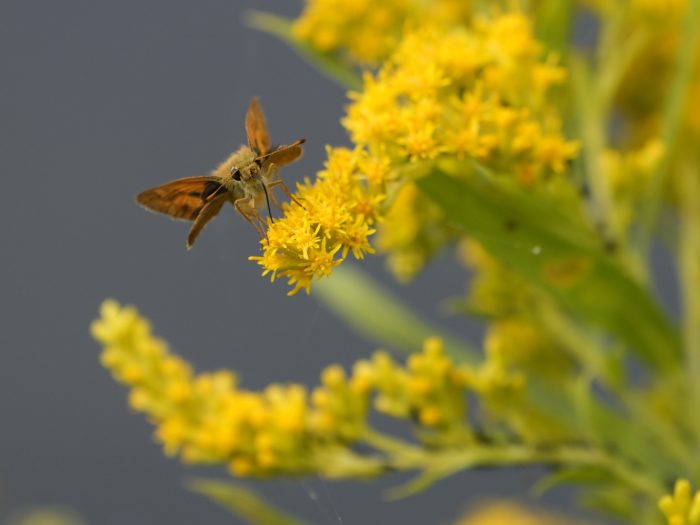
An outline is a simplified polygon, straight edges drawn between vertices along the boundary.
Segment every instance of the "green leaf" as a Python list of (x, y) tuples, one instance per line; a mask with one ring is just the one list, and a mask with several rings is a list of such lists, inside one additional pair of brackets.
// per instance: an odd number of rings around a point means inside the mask
[(652, 368), (668, 371), (678, 367), (680, 355), (680, 342), (678, 336), (648, 292), (616, 262), (598, 247), (596, 237), (588, 230), (582, 217), (552, 199), (521, 189), (513, 184), (478, 175), (472, 165), (454, 162), (436, 165), (428, 175), (418, 180), (418, 184), (425, 194), (441, 207), (446, 216), (466, 234), (480, 242), (490, 254), (541, 290), (575, 318), (616, 338)]
[(639, 503), (628, 491), (620, 490), (615, 490), (614, 487), (608, 487), (598, 490), (590, 489), (579, 498), (578, 497), (581, 507), (592, 509), (609, 515), (614, 517), (622, 523), (641, 523), (638, 519)]
[(586, 466), (580, 467), (576, 466), (574, 467), (565, 467), (550, 474), (544, 477), (535, 484), (532, 488), (532, 492), (536, 497), (540, 497), (550, 490), (562, 484), (579, 485), (587, 485), (596, 486), (607, 485), (614, 482), (609, 472), (603, 468)]
[(314, 294), (358, 332), (381, 344), (402, 352), (416, 352), (421, 350), (424, 340), (428, 337), (438, 335), (444, 340), (446, 354), (460, 362), (477, 363), (478, 352), (461, 342), (458, 338), (446, 333), (444, 329), (432, 326), (407, 308), (394, 296), (357, 267), (345, 262), (343, 265), (334, 269), (332, 276), (315, 284)]
[(643, 423), (632, 419), (625, 414), (602, 403), (602, 402), (590, 404), (586, 420), (590, 428), (591, 434), (595, 435), (603, 446), (610, 446), (619, 451), (619, 455), (631, 459), (633, 463), (641, 465), (644, 472), (655, 476), (659, 479), (671, 478), (684, 470), (685, 465), (679, 464), (669, 458), (663, 442), (656, 439), (650, 433), (649, 427)]
[(406, 483), (397, 487), (390, 489), (385, 492), (385, 498), (389, 501), (396, 501), (408, 498), (426, 490), (434, 484), (444, 478), (456, 473), (456, 470), (444, 471), (426, 469), (413, 479)]
[(287, 515), (277, 510), (253, 491), (240, 484), (215, 480), (196, 479), (186, 483), (189, 489), (205, 496), (253, 525), (306, 525), (306, 523), (296, 518)]
[(300, 55), (332, 80), (349, 89), (358, 90), (362, 89), (362, 80), (349, 61), (344, 60), (337, 54), (321, 53), (310, 45), (295, 38), (292, 31), (292, 23), (289, 19), (268, 13), (256, 11), (249, 11), (246, 15), (246, 22), (252, 27), (275, 36), (286, 43)]

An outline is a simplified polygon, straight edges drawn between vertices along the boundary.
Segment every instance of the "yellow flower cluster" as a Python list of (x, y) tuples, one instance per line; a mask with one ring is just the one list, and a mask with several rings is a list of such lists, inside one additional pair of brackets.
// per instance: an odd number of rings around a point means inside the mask
[(300, 204), (294, 203), (285, 205), (283, 218), (269, 224), (266, 239), (262, 241), (263, 255), (249, 258), (258, 262), (264, 269), (263, 275), (270, 274), (272, 281), (277, 277), (287, 277), (292, 288), (290, 296), (303, 288), (308, 294), (313, 278), (326, 276), (351, 252), (357, 260), (374, 251), (367, 238), (375, 232), (374, 226), (380, 218), (379, 204), (384, 200), (384, 187), (393, 174), (389, 164), (377, 158), (370, 158), (362, 149), (328, 148), (328, 158), (325, 171), (319, 172), (316, 182), (306, 181), (298, 187), (296, 197)]
[(252, 257), (273, 277), (287, 277), (294, 293), (310, 289), (313, 278), (325, 277), (352, 251), (356, 259), (372, 251), (368, 238), (384, 220), (379, 245), (394, 255), (389, 262), (401, 278), (408, 278), (420, 269), (426, 260), (451, 237), (437, 211), (427, 205), (410, 183), (407, 167), (411, 160), (432, 159), (440, 155), (477, 159), (497, 173), (505, 173), (530, 187), (552, 174), (562, 174), (580, 147), (563, 136), (559, 119), (549, 100), (551, 89), (564, 81), (565, 72), (553, 55), (542, 58), (543, 48), (534, 37), (529, 19), (521, 13), (506, 13), (489, 18), (476, 17), (471, 28), (437, 29), (431, 25), (406, 33), (394, 53), (375, 76), (366, 73), (363, 92), (350, 94), (353, 101), (343, 122), (357, 149), (329, 148), (327, 165), (314, 183), (307, 181), (298, 188), (297, 199), (301, 204), (285, 206), (283, 217), (270, 225), (262, 256)]
[(402, 419), (413, 418), (421, 427), (432, 432), (422, 434), (423, 438), (444, 445), (455, 442), (463, 443), (470, 438), (466, 419), (466, 405), (465, 394), (471, 375), (468, 369), (457, 367), (444, 353), (442, 341), (436, 338), (425, 340), (423, 353), (411, 355), (408, 360), (405, 368), (398, 365), (385, 353), (376, 353), (370, 362), (360, 362), (359, 367), (368, 367), (374, 370), (374, 380), (378, 394), (374, 405), (378, 412)]
[(38, 507), (11, 517), (10, 521), (2, 522), (8, 525), (85, 525), (85, 522), (76, 515), (71, 510), (59, 507)]
[(665, 154), (665, 149), (663, 144), (659, 139), (647, 141), (641, 148), (624, 153), (611, 149), (604, 152), (602, 162), (607, 177), (610, 194), (614, 202), (610, 219), (615, 222), (612, 226), (613, 231), (624, 232), (631, 226), (639, 209), (640, 202), (645, 198), (654, 172)]
[(560, 119), (547, 101), (552, 87), (563, 83), (566, 73), (553, 54), (542, 59), (543, 49), (534, 37), (530, 20), (520, 13), (507, 13), (490, 19), (477, 17), (470, 28), (458, 27), (446, 31), (430, 27), (417, 30), (405, 35), (396, 51), (375, 76), (366, 73), (363, 92), (350, 94), (353, 101), (343, 122), (356, 144), (367, 146), (370, 152), (383, 151), (396, 163), (408, 160), (431, 159), (443, 154), (474, 158), (499, 172), (511, 173), (524, 184), (531, 185), (545, 174), (564, 172), (568, 162), (576, 156), (579, 146), (562, 135)]
[(233, 371), (194, 374), (188, 364), (168, 351), (166, 343), (152, 335), (149, 323), (133, 307), (122, 307), (114, 301), (106, 301), (101, 308), (101, 316), (91, 327), (93, 336), (104, 346), (102, 362), (118, 381), (130, 387), (129, 405), (135, 410), (145, 413), (156, 428), (155, 436), (169, 456), (179, 454), (185, 463), (227, 465), (232, 473), (239, 476), (262, 476), (316, 472), (327, 475), (343, 476), (377, 474), (380, 468), (375, 455), (367, 459), (355, 454), (347, 445), (363, 440), (368, 427), (368, 413), (373, 400), (377, 411), (397, 418), (413, 420), (419, 438), (444, 445), (468, 438), (465, 399), (469, 374), (446, 357), (440, 339), (427, 339), (423, 352), (410, 357), (405, 367), (396, 364), (387, 354), (379, 352), (370, 359), (357, 362), (350, 377), (337, 365), (330, 366), (321, 374), (321, 384), (310, 392), (300, 384), (272, 384), (260, 393), (240, 389)]
[(583, 523), (568, 517), (542, 512), (535, 512), (514, 503), (503, 501), (498, 501), (482, 505), (475, 511), (471, 512), (464, 518), (458, 521), (455, 525), (570, 525), (583, 525)]
[(157, 425), (156, 436), (168, 455), (180, 454), (185, 463), (226, 463), (234, 474), (241, 475), (304, 471), (310, 468), (303, 453), (306, 447), (307, 397), (303, 387), (272, 385), (260, 394), (239, 390), (235, 375), (227, 370), (194, 376), (189, 365), (180, 358), (169, 353), (165, 342), (153, 336), (148, 321), (139, 316), (134, 308), (122, 308), (114, 301), (106, 301), (101, 307), (101, 318), (92, 325), (93, 336), (105, 346), (101, 361), (112, 373), (117, 380), (131, 387), (129, 403), (133, 409), (144, 413)]
[(518, 314), (528, 309), (532, 300), (526, 283), (501, 263), (489, 255), (478, 242), (471, 240), (465, 240), (460, 243), (458, 253), (460, 261), (474, 272), (470, 285), (470, 290), (467, 300), (466, 309), (476, 314), (491, 317), (502, 317)]
[(527, 382), (534, 377), (538, 378), (542, 383), (561, 386), (572, 379), (574, 367), (562, 350), (544, 331), (530, 320), (515, 318), (505, 318), (490, 323), (485, 340), (486, 359), (472, 377), (471, 383), (490, 419), (504, 423), (525, 442), (534, 443), (565, 441), (571, 438), (571, 432), (529, 403), (526, 391)]
[(408, 182), (396, 189), (391, 206), (384, 215), (376, 242), (377, 249), (387, 254), (387, 265), (392, 272), (400, 281), (408, 281), (422, 269), (428, 261), (454, 234), (442, 218), (443, 214), (435, 205), (422, 195), (414, 183)]
[(682, 479), (676, 481), (673, 494), (666, 495), (659, 500), (659, 508), (666, 518), (668, 525), (700, 525), (700, 490), (693, 493), (691, 485), (687, 480)]
[[(458, 27), (446, 30), (428, 26), (407, 33), (393, 54), (376, 75), (365, 74), (363, 92), (350, 94), (353, 101), (343, 122), (355, 143), (365, 147), (372, 154), (380, 152), (399, 168), (412, 161), (433, 159), (443, 155), (475, 159), (495, 172), (508, 174), (527, 187), (539, 184), (550, 175), (562, 173), (579, 150), (578, 144), (563, 137), (559, 120), (549, 101), (551, 89), (565, 80), (565, 72), (553, 56), (543, 57), (543, 47), (535, 40), (529, 19), (521, 13), (506, 13), (492, 18), (476, 17), (470, 28)], [(406, 185), (390, 194), (376, 245), (388, 255), (389, 268), (403, 281), (420, 271), (428, 259), (453, 236), (439, 212), (406, 180), (401, 180)], [(561, 178), (555, 177), (549, 184), (561, 184)]]
[(460, 244), (459, 255), (463, 262), (474, 271), (466, 304), (467, 310), (486, 316), (490, 319), (484, 342), (486, 359), (474, 377), (473, 388), (494, 418), (507, 422), (524, 440), (535, 442), (568, 437), (566, 430), (527, 404), (525, 390), (529, 378), (536, 377), (544, 383), (557, 387), (571, 380), (576, 368), (562, 348), (534, 317), (537, 303), (528, 285), (485, 251), (481, 245), (468, 239)]
[(324, 53), (337, 53), (346, 55), (350, 60), (365, 64), (375, 64), (387, 56), (394, 48), (399, 40), (402, 31), (407, 24), (423, 23), (433, 23), (440, 26), (459, 23), (468, 20), (471, 10), (469, 0), (387, 0), (380, 2), (373, 2), (369, 0), (308, 0), (304, 12), (295, 22), (293, 28), (295, 37)]
[(514, 316), (495, 320), (488, 327), (484, 344), (487, 356), (490, 361), (505, 369), (513, 370), (526, 375), (533, 375), (552, 382), (564, 382), (570, 379), (574, 369), (567, 355), (551, 336), (529, 319)]

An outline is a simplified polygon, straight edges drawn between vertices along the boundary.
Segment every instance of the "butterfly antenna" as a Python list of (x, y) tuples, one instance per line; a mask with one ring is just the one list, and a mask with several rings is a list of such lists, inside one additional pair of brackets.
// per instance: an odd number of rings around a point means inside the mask
[(274, 220), (271, 213), (271, 210), (269, 198), (265, 183), (263, 181), (262, 183), (263, 189), (265, 194), (269, 217), (272, 223)]

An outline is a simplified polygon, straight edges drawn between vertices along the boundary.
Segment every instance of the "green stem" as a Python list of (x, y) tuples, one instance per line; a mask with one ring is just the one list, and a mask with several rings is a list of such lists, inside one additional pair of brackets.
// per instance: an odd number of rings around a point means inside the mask
[[(541, 321), (547, 328), (564, 346), (581, 366), (586, 377), (597, 380), (620, 400), (630, 416), (639, 423), (637, 426), (648, 429), (649, 433), (655, 436), (664, 447), (664, 451), (670, 454), (680, 465), (684, 465), (693, 454), (678, 433), (675, 426), (659, 419), (648, 407), (644, 402), (634, 395), (627, 384), (622, 382), (622, 378), (618, 378), (611, 374), (601, 354), (602, 350), (599, 345), (583, 332), (581, 328), (573, 323), (563, 315), (561, 311), (542, 302), (537, 313)], [(700, 301), (700, 293), (695, 297)]]
[(581, 57), (574, 57), (571, 64), (573, 85), (581, 136), (584, 146), (583, 158), (585, 163), (587, 177), (590, 187), (596, 222), (607, 240), (619, 245), (625, 250), (623, 256), (629, 270), (644, 282), (647, 278), (646, 271), (639, 254), (632, 251), (624, 241), (626, 235), (614, 214), (615, 203), (610, 190), (610, 180), (602, 161), (604, 151), (608, 144), (607, 128), (614, 99), (624, 78), (633, 62), (649, 41), (650, 34), (642, 29), (636, 29), (630, 34), (626, 33), (628, 12), (626, 8), (620, 7), (613, 10), (610, 15), (604, 18), (601, 33), (597, 68), (594, 72)]
[(697, 162), (687, 162), (680, 166), (682, 183), (681, 188), (681, 225), (679, 259), (679, 273), (683, 284), (682, 293), (683, 314), (682, 319), (682, 328), (687, 366), (687, 384), (690, 391), (692, 402), (689, 414), (696, 414), (692, 422), (698, 436), (700, 437), (700, 420), (697, 415), (700, 407), (700, 173)]
[(681, 36), (676, 57), (676, 64), (670, 86), (666, 96), (662, 119), (661, 137), (666, 147), (666, 153), (653, 174), (642, 210), (642, 222), (643, 230), (641, 242), (641, 246), (644, 252), (648, 252), (651, 239), (651, 235), (656, 223), (661, 201), (661, 190), (670, 170), (672, 160), (677, 149), (677, 141), (682, 121), (682, 111), (687, 99), (687, 91), (691, 80), (696, 51), (697, 25), (700, 12), (700, 0), (688, 0), (686, 11), (682, 18), (683, 24)]
[(362, 89), (362, 79), (352, 64), (333, 54), (320, 52), (311, 45), (296, 38), (293, 33), (292, 26), (292, 21), (274, 14), (258, 11), (249, 11), (246, 15), (246, 22), (252, 27), (275, 36), (292, 47), (298, 54), (315, 66), (330, 79), (349, 89), (358, 90)]
[[(361, 438), (361, 441), (388, 455), (398, 456), (402, 456), (406, 458), (416, 458), (424, 455), (426, 453), (420, 448), (410, 443), (387, 435), (370, 428), (367, 428)], [(409, 459), (410, 462), (415, 459)]]
[(480, 466), (507, 466), (542, 465), (595, 467), (605, 470), (630, 487), (655, 499), (664, 493), (665, 487), (653, 479), (646, 476), (644, 472), (633, 469), (622, 460), (600, 449), (571, 446), (567, 446), (548, 449), (539, 449), (529, 445), (478, 445), (470, 442), (460, 449), (450, 449), (438, 451), (429, 451), (369, 429), (363, 440), (387, 455), (392, 466), (400, 470), (418, 470), (443, 472), (448, 475), (457, 471)]
[(600, 379), (607, 383), (607, 375), (602, 355), (602, 349), (581, 333), (580, 329), (566, 317), (562, 311), (545, 301), (540, 301), (536, 314), (538, 319), (555, 338), (562, 343), (572, 356), (582, 367), (588, 377)]
[(509, 445), (505, 446), (471, 446), (463, 450), (452, 450), (437, 452), (427, 452), (408, 461), (405, 457), (400, 458), (397, 467), (403, 469), (412, 469), (435, 470), (435, 464), (440, 465), (439, 470), (450, 473), (465, 469), (483, 466), (575, 466), (599, 468), (609, 473), (629, 487), (655, 500), (664, 493), (665, 487), (641, 471), (632, 468), (624, 462), (602, 450), (571, 446), (549, 449), (539, 449), (526, 445)]
[(623, 80), (634, 60), (645, 47), (649, 43), (650, 35), (648, 31), (641, 29), (637, 29), (625, 37), (621, 43), (611, 44), (616, 46), (615, 52), (605, 59), (600, 69), (598, 85), (599, 100), (601, 111), (604, 115), (609, 115), (611, 106), (619, 88)]
[(593, 80), (593, 75), (584, 59), (580, 57), (572, 57), (571, 66), (573, 89), (583, 148), (583, 157), (592, 198), (595, 208), (595, 219), (599, 226), (609, 229), (605, 234), (612, 236), (612, 240), (618, 240), (618, 231), (612, 217), (613, 204), (609, 191), (608, 181), (602, 160), (602, 155), (606, 145), (605, 128), (605, 116), (602, 111), (600, 97)]

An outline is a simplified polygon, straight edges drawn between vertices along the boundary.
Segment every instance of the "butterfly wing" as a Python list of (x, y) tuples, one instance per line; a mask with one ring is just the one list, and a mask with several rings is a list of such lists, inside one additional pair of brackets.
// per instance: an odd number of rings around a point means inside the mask
[(196, 217), (188, 235), (187, 242), (187, 249), (191, 248), (200, 232), (205, 227), (207, 223), (217, 215), (228, 197), (226, 194), (222, 194), (215, 197), (210, 201), (206, 203)]
[(268, 153), (270, 148), (270, 140), (267, 128), (265, 117), (261, 107), (256, 96), (251, 102), (246, 115), (245, 125), (249, 147), (259, 155), (264, 155)]
[(221, 184), (219, 178), (207, 176), (178, 179), (142, 192), (137, 197), (137, 202), (149, 210), (165, 214), (173, 218), (178, 219), (194, 221), (208, 202), (220, 196)]
[(267, 154), (263, 160), (265, 166), (269, 166), (271, 164), (275, 164), (278, 168), (291, 163), (302, 157), (303, 151), (301, 146), (305, 141), (303, 138), (290, 145), (280, 146), (273, 151)]

